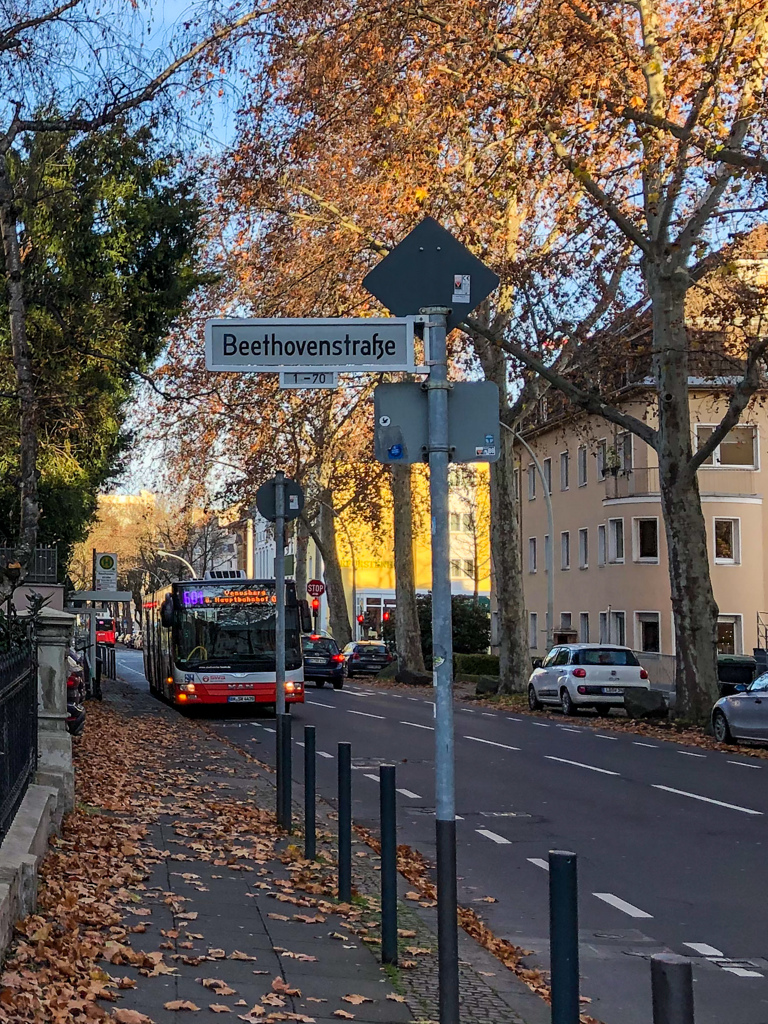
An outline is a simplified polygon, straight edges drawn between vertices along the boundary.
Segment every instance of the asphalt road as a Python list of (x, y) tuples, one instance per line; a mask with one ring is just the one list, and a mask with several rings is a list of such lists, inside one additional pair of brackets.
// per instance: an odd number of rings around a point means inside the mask
[[(496, 933), (534, 952), (529, 962), (547, 968), (548, 893), (547, 854), (550, 849), (570, 849), (579, 855), (580, 924), (582, 993), (593, 1000), (585, 1009), (606, 1024), (652, 1024), (648, 957), (655, 952), (676, 952), (693, 958), (697, 1024), (768, 1024), (768, 762), (578, 726), (578, 718), (560, 722), (480, 709), (457, 701), (455, 713), (459, 893), (461, 901), (473, 906)], [(378, 827), (378, 764), (397, 763), (399, 840), (434, 858), (434, 802), (433, 704), (424, 698), (373, 689), (357, 679), (340, 691), (308, 687), (304, 706), (294, 706), (295, 778), (300, 779), (302, 725), (317, 726), (318, 790), (333, 802), (336, 784), (336, 745), (340, 740), (353, 743), (353, 813), (357, 823)], [(240, 708), (237, 717), (213, 716), (212, 726), (266, 762), (274, 761), (274, 723), (268, 717), (244, 717)], [(119, 674), (130, 683), (145, 688), (140, 652), (118, 651)]]

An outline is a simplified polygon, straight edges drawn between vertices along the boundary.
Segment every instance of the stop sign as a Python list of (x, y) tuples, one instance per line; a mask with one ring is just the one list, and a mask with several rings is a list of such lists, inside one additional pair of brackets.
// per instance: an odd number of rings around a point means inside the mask
[(319, 597), (323, 595), (325, 591), (325, 584), (319, 580), (313, 579), (308, 582), (306, 588), (309, 595), (313, 597)]

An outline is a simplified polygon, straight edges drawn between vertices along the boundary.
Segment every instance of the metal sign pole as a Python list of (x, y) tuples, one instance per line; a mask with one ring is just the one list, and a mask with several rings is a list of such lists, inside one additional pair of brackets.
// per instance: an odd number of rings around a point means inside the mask
[(449, 542), (449, 499), (448, 476), (449, 452), (447, 356), (446, 351), (447, 318), (452, 310), (443, 306), (430, 306), (419, 310), (431, 320), (428, 326), (430, 374), (427, 382), (428, 404), (431, 524), (433, 676), (435, 690), (435, 734), (437, 891), (439, 978), (439, 1008), (440, 1024), (459, 1024), (458, 949), (453, 711), (452, 623)]
[(277, 471), (274, 478), (275, 496), (275, 535), (276, 545), (275, 568), (276, 606), (276, 632), (275, 636), (276, 652), (276, 709), (278, 715), (286, 713), (285, 690), (285, 564), (284, 545), (285, 523), (285, 475), (283, 471)]

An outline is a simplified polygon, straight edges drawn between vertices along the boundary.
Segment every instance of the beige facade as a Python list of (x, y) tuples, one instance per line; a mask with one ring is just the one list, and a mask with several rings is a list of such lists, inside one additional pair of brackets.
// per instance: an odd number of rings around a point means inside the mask
[[(641, 440), (596, 417), (547, 423), (524, 434), (551, 483), (554, 530), (552, 553), (554, 586), (554, 632), (569, 632), (573, 641), (625, 643), (637, 650), (675, 654), (668, 570), (668, 554), (661, 508), (656, 453)], [(762, 498), (768, 483), (768, 413), (761, 400), (755, 402), (705, 466), (699, 470), (699, 485), (706, 524), (714, 595), (719, 608), (718, 647), (721, 653), (750, 653), (758, 644), (758, 615), (768, 608), (765, 590), (768, 527)], [(532, 654), (542, 655), (546, 649), (548, 523), (541, 479), (527, 451), (516, 445), (518, 492), (520, 500), (523, 574)], [(704, 387), (691, 390), (690, 402), (694, 433), (693, 443), (722, 418), (728, 399)], [(645, 394), (623, 403), (626, 410), (654, 425), (654, 408)]]

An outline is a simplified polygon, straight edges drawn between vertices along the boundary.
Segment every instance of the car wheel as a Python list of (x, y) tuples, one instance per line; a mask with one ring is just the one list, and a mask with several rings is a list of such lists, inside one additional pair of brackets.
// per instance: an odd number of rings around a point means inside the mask
[(531, 684), (529, 684), (528, 691), (528, 703), (531, 711), (535, 711), (540, 710), (542, 706), (536, 694), (535, 687)]
[(351, 667), (347, 666), (346, 675), (347, 673), (347, 678), (352, 679), (354, 676)]
[(321, 679), (317, 679), (316, 678), (315, 683), (316, 688), (323, 688), (325, 684), (325, 680)]
[(735, 742), (726, 717), (723, 712), (718, 710), (713, 714), (713, 727), (714, 737), (717, 742), (729, 744)]
[(332, 684), (335, 691), (336, 690), (340, 690), (343, 688), (344, 682), (343, 678), (338, 680), (334, 680)]
[(565, 716), (573, 716), (576, 712), (576, 708), (570, 694), (565, 687), (561, 691), (560, 696), (560, 700), (562, 711)]
[(608, 717), (610, 714), (610, 707), (599, 706), (595, 709), (599, 717)]

